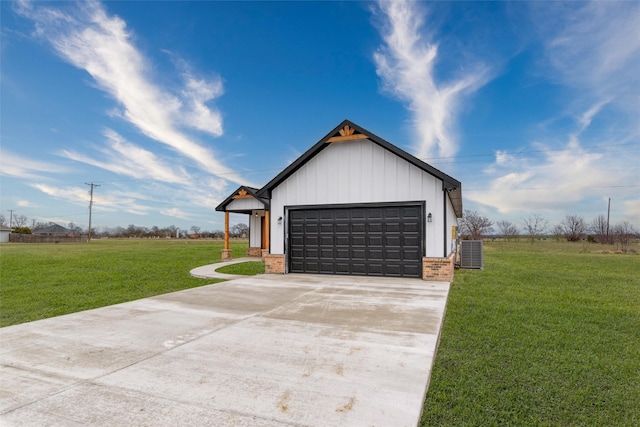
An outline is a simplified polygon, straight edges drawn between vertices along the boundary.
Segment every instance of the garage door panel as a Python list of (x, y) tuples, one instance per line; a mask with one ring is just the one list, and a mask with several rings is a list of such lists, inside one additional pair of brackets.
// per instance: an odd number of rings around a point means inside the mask
[(410, 206), (406, 207), (403, 207), (401, 210), (403, 219), (407, 220), (410, 219), (417, 219), (421, 218), (421, 208), (417, 206)]
[(321, 248), (320, 251), (320, 255), (321, 259), (325, 259), (330, 260), (334, 259), (334, 249), (332, 248)]
[(367, 238), (367, 242), (369, 247), (382, 247), (383, 245), (383, 235), (377, 236), (368, 235)]
[(320, 236), (320, 245), (323, 246), (329, 246), (333, 247), (334, 245), (334, 236), (330, 234), (328, 235), (326, 235), (324, 234)]
[(333, 223), (320, 223), (320, 231), (321, 235), (328, 234), (333, 234), (334, 228)]
[(380, 261), (384, 259), (383, 256), (383, 250), (381, 249), (368, 249), (367, 256), (368, 259), (372, 261)]
[(366, 260), (366, 249), (364, 248), (353, 248), (351, 252), (351, 259), (354, 260)]
[(385, 248), (384, 251), (384, 259), (389, 260), (400, 260), (401, 258), (401, 251), (398, 247), (398, 249), (393, 249)]
[(291, 226), (291, 231), (292, 235), (294, 233), (297, 235), (302, 235), (304, 232), (304, 224), (302, 223), (292, 223)]
[(384, 231), (383, 228), (383, 223), (381, 222), (371, 222), (367, 224), (367, 232), (370, 233), (381, 233)]
[(352, 238), (352, 246), (362, 246), (362, 247), (366, 246), (367, 242), (367, 239), (365, 235), (364, 234), (362, 235), (354, 235)]
[(404, 265), (403, 267), (402, 274), (400, 275), (407, 277), (421, 277), (422, 271), (422, 267), (420, 266), (416, 266)]
[(401, 237), (401, 243), (400, 245), (404, 247), (408, 246), (419, 247), (420, 245), (421, 239), (419, 235), (415, 234), (416, 235), (405, 235)]
[(384, 233), (399, 233), (401, 232), (401, 228), (400, 223), (396, 222), (387, 222), (389, 223), (385, 223), (383, 227)]
[(341, 223), (336, 223), (334, 227), (334, 230), (336, 234), (349, 234), (350, 230), (350, 224), (347, 222), (339, 222)]
[(351, 269), (350, 274), (359, 275), (367, 275), (367, 271), (366, 264), (362, 262), (354, 262), (352, 263), (351, 264)]
[(323, 262), (321, 263), (320, 264), (320, 273), (327, 274), (335, 274), (334, 266), (334, 262)]
[(416, 221), (410, 221), (412, 222), (408, 222), (402, 223), (401, 228), (401, 232), (404, 233), (418, 233), (421, 227), (420, 226)]
[(336, 274), (351, 274), (350, 265), (350, 263), (344, 262), (339, 262), (335, 263), (335, 270)]
[(400, 277), (403, 275), (403, 270), (401, 265), (399, 264), (394, 264), (388, 263), (386, 264), (385, 265), (385, 276)]
[(350, 258), (350, 249), (348, 248), (337, 248), (336, 247), (335, 252), (336, 259), (341, 260), (349, 260)]
[(354, 222), (353, 224), (352, 222), (351, 231), (353, 233), (365, 233), (366, 231), (366, 227), (364, 222)]
[(348, 235), (344, 236), (340, 235), (336, 235), (335, 238), (335, 245), (338, 247), (348, 247), (350, 244), (350, 239)]
[(423, 210), (421, 206), (382, 206), (384, 207), (324, 208), (304, 210), (290, 210), (289, 215), (289, 271), (296, 272), (402, 277), (400, 276), (421, 277), (423, 242)]
[(401, 245), (401, 236), (399, 235), (385, 235), (383, 238), (383, 246), (388, 247), (400, 247)]

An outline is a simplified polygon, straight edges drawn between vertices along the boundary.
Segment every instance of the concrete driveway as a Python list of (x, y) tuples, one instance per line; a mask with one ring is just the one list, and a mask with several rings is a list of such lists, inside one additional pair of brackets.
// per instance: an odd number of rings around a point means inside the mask
[(414, 426), (418, 423), (443, 317), (449, 284), (409, 279), (306, 275), (258, 275), (256, 276), (0, 329), (0, 425), (65, 426), (275, 426), (279, 425), (328, 426)]

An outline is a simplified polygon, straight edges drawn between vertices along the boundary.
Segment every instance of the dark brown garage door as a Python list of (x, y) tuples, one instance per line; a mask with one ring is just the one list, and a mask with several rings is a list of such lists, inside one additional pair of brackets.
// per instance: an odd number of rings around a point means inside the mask
[(406, 277), (422, 277), (423, 229), (423, 207), (419, 205), (397, 205), (378, 207), (351, 207), (304, 209), (289, 209), (289, 273), (313, 273)]

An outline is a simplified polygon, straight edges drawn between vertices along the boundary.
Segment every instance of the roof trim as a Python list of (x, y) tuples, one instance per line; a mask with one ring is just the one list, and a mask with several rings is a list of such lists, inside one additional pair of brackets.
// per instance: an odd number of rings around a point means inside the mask
[(245, 186), (241, 186), (237, 189), (221, 203), (214, 209), (217, 211), (226, 211), (226, 207), (232, 202), (238, 198), (237, 196), (242, 193), (245, 192), (260, 202), (264, 205), (265, 209), (269, 209), (269, 200), (258, 196), (258, 189), (256, 188)]
[[(455, 212), (458, 217), (462, 217), (461, 184), (458, 180), (442, 172), (380, 137), (348, 120), (344, 120), (302, 155), (269, 182), (256, 193), (257, 197), (267, 198), (270, 199), (272, 190), (294, 173), (316, 155), (321, 151), (329, 146), (333, 143), (342, 140), (354, 139), (346, 136), (341, 132), (346, 126), (354, 130), (354, 135), (364, 135), (368, 139), (383, 148), (393, 153), (413, 165), (435, 177), (441, 180), (443, 184), (443, 191), (447, 191), (458, 190), (459, 197), (452, 199)], [(363, 138), (359, 136), (356, 138)]]

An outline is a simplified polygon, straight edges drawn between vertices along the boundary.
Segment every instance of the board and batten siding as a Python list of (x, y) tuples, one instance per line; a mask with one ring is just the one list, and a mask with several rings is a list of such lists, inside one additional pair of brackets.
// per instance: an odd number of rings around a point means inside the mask
[[(272, 254), (284, 254), (286, 222), (285, 206), (318, 205), (420, 201), (426, 201), (425, 220), (426, 240), (425, 245), (425, 256), (434, 257), (443, 257), (443, 241), (448, 238), (443, 233), (445, 207), (441, 180), (433, 176), (367, 139), (332, 143), (316, 155), (271, 191), (271, 239), (270, 246)], [(433, 222), (426, 222), (428, 212), (432, 212)], [(279, 224), (278, 217), (285, 219)]]
[(226, 211), (232, 211), (237, 210), (235, 211), (250, 210), (257, 210), (264, 209), (264, 205), (258, 200), (254, 198), (237, 198), (230, 202), (226, 207)]
[[(249, 247), (261, 247), (262, 240), (261, 219), (264, 215), (264, 211), (253, 211), (249, 219), (250, 234), (249, 237)], [(257, 212), (258, 216), (255, 215)]]
[(451, 201), (447, 195), (446, 200), (446, 232), (446, 256), (450, 255), (451, 253), (455, 251), (457, 243), (457, 239), (452, 235), (452, 226), (458, 227), (458, 219), (456, 215)]

